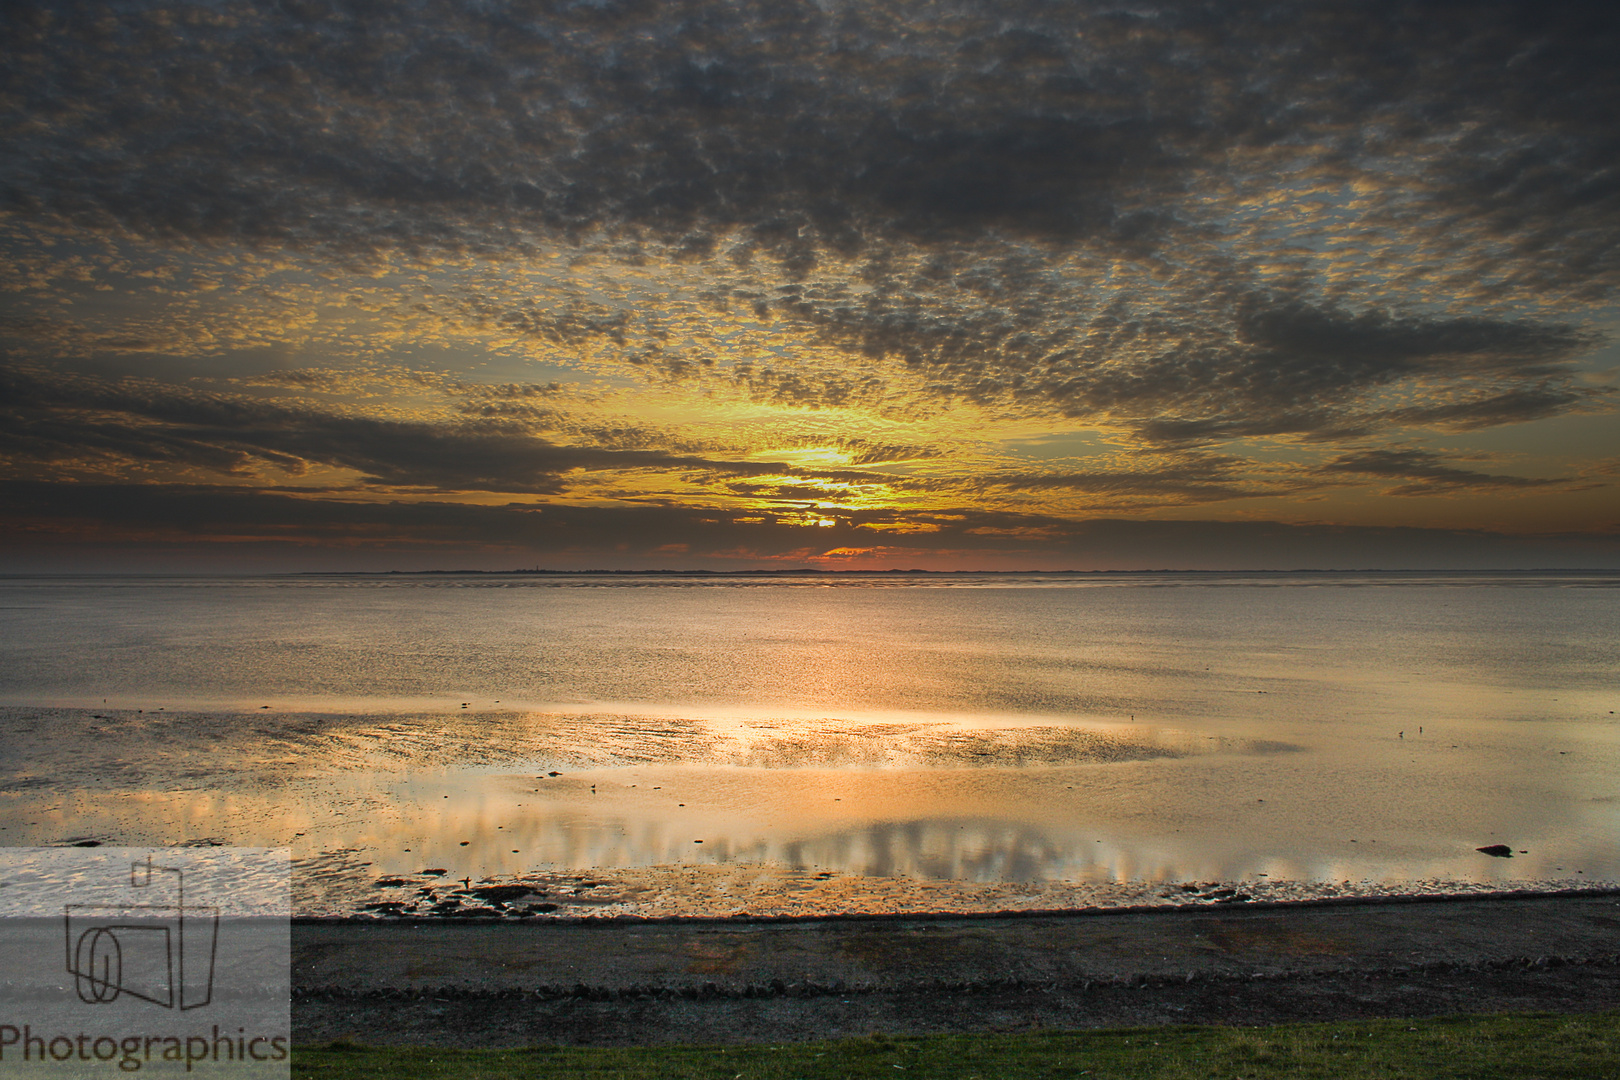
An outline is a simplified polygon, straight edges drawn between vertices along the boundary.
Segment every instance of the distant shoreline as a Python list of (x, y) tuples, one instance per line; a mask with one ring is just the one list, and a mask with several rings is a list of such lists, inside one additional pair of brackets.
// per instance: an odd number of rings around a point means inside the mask
[(277, 579), (362, 579), (477, 577), (659, 579), (909, 579), (959, 580), (968, 578), (1043, 579), (1141, 579), (1170, 576), (1194, 579), (1312, 577), (1328, 579), (1367, 576), (1390, 578), (1487, 578), (1519, 575), (1553, 578), (1620, 577), (1620, 567), (1557, 567), (1353, 569), (1306, 568), (1288, 569), (1176, 569), (1026, 570), (828, 569), (808, 567), (743, 570), (682, 569), (559, 569), (535, 567), (492, 570), (473, 569), (375, 570), (321, 570), (145, 572), (92, 571), (50, 572), (0, 572), (0, 581), (88, 580)]
[(1505, 568), (1483, 569), (1326, 569), (1320, 568), (1237, 570), (1183, 569), (1165, 568), (1129, 570), (1010, 570), (840, 569), (804, 568), (761, 570), (643, 569), (618, 570), (604, 569), (573, 570), (540, 568), (516, 568), (504, 570), (416, 570), (303, 572), (295, 576), (435, 576), (458, 575), (504, 576), (509, 575), (542, 576), (753, 577), (848, 576), (1002, 577), (1145, 576), (1173, 574), (1206, 576), (1319, 574), (1324, 575), (1375, 574), (1386, 575), (1478, 575), (1527, 574), (1590, 575), (1620, 574), (1620, 568)]

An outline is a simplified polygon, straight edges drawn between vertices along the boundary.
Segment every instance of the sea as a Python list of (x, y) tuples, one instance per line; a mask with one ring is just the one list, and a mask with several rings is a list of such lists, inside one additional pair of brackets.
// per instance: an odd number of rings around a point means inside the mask
[(721, 574), (464, 573), (157, 577), (0, 577), (0, 845), (233, 845), (290, 849), (305, 912), (379, 910), (379, 882), (543, 880), (602, 911), (650, 913), (1063, 906), (1108, 893), (1145, 898), (1603, 886), (1620, 876), (1620, 572), (1421, 573)]

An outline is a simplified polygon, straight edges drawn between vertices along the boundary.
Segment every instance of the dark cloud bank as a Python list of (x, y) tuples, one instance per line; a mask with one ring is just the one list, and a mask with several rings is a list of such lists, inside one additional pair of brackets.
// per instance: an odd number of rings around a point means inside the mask
[(578, 236), (631, 226), (702, 256), (719, 235), (741, 229), (762, 250), (788, 261), (881, 246), (894, 236), (937, 247), (999, 231), (1049, 245), (1096, 239), (1123, 253), (1148, 253), (1185, 238), (1187, 188), (1206, 173), (1234, 176), (1230, 155), (1309, 168), (1303, 178), (1386, 178), (1400, 160), (1417, 169), (1410, 211), (1385, 199), (1377, 213), (1431, 218), (1429, 229), (1478, 227), (1515, 244), (1520, 277), (1592, 290), (1613, 288), (1616, 18), (1604, 5), (1363, 3), (1336, 8), (1287, 4), (815, 4), (778, 0), (764, 4), (672, 3), (135, 5), (7, 5), (8, 206), (152, 233), (350, 248), (483, 246), (497, 254), (530, 226)]
[[(17, 569), (118, 568), (132, 555), (148, 568), (175, 570), (200, 565), (256, 565), (264, 569), (377, 569), (381, 553), (387, 566), (509, 569), (541, 562), (573, 568), (732, 568), (814, 564), (813, 554), (839, 546), (884, 548), (886, 565), (949, 569), (965, 560), (940, 561), (935, 553), (965, 553), (972, 565), (1033, 569), (1553, 568), (1620, 565), (1620, 534), (1506, 536), (1488, 531), (1280, 524), (1275, 522), (1067, 520), (965, 508), (901, 516), (887, 511), (841, 512), (831, 528), (805, 527), (759, 513), (654, 505), (628, 509), (529, 505), (486, 506), (428, 502), (353, 502), (199, 486), (0, 483), (0, 513), (34, 523), (29, 535), (9, 536), (6, 553)], [(923, 533), (874, 532), (866, 526), (903, 522), (934, 527)]]
[(563, 475), (577, 470), (698, 470), (719, 474), (780, 473), (782, 463), (737, 463), (655, 451), (552, 444), (536, 434), (536, 425), (498, 414), (459, 424), (387, 420), (185, 389), (152, 382), (57, 376), (0, 366), (0, 416), (6, 419), (0, 446), (10, 463), (120, 465), (147, 463), (246, 474), (258, 466), (278, 467), (296, 476), (321, 465), (357, 471), (365, 483), (436, 490), (553, 494), (564, 489)]

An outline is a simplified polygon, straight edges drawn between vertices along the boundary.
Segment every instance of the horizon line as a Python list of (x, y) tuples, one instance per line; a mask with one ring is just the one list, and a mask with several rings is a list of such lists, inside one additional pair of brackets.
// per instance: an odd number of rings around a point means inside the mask
[(814, 576), (1044, 576), (1194, 574), (1203, 575), (1236, 574), (1620, 574), (1620, 567), (1522, 567), (1330, 568), (1318, 567), (1227, 569), (1194, 568), (1014, 570), (994, 569), (933, 570), (918, 568), (838, 569), (807, 567), (779, 569), (728, 570), (652, 568), (628, 569), (561, 569), (537, 568), (485, 569), (358, 570), (196, 571), (0, 571), (0, 578), (92, 577), (171, 577), (446, 576), (461, 575), (777, 577)]

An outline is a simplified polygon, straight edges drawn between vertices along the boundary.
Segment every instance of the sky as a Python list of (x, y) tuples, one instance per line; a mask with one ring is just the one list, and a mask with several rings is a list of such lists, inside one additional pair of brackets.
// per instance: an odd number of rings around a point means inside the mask
[(1611, 4), (910, 2), (283, 2), (6, 4), (0, 16), (0, 571), (901, 568), (991, 570), (1620, 567), (1620, 126), (1620, 9)]

